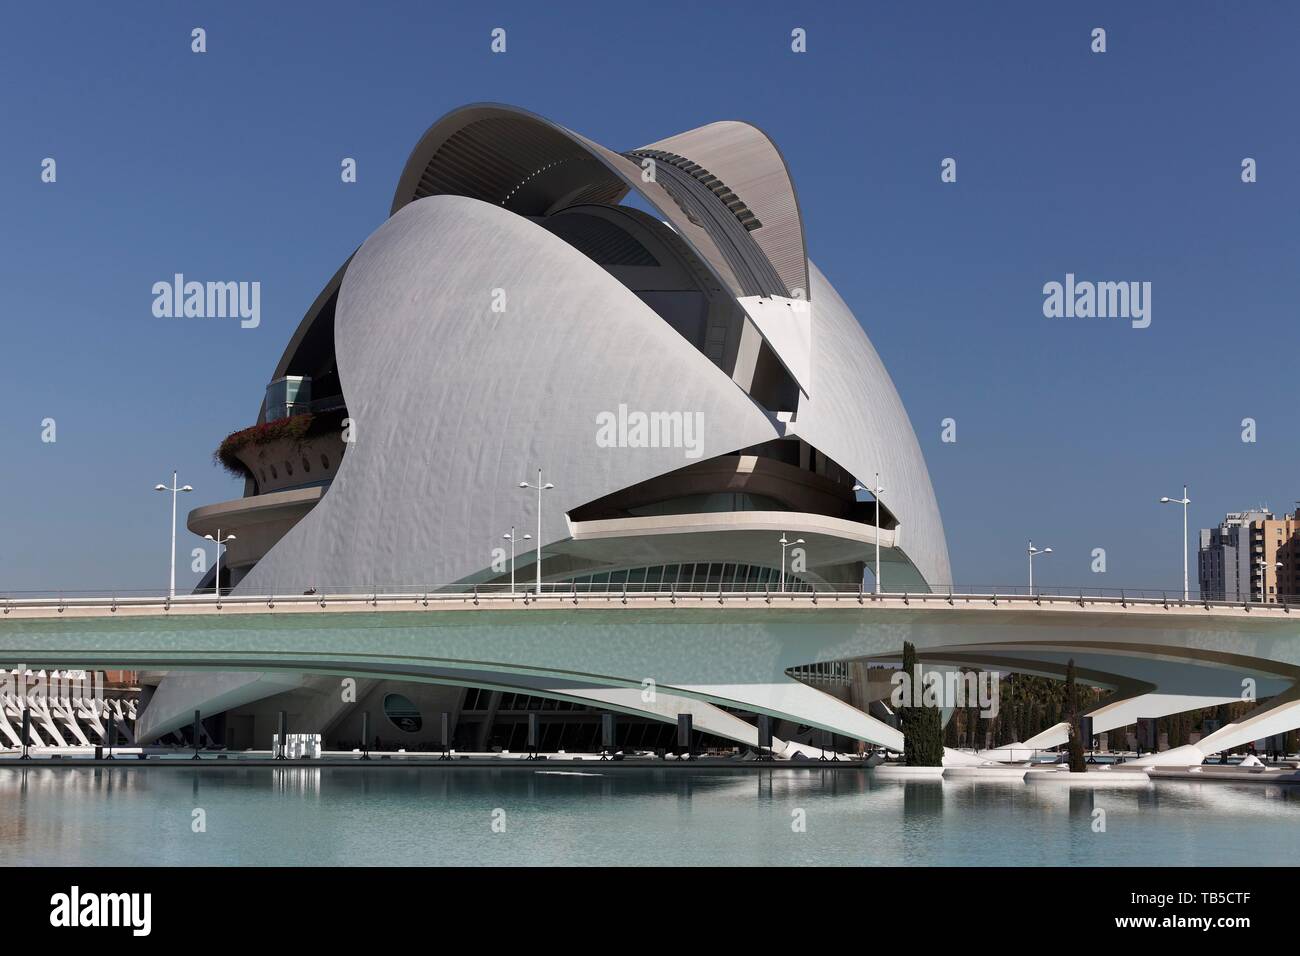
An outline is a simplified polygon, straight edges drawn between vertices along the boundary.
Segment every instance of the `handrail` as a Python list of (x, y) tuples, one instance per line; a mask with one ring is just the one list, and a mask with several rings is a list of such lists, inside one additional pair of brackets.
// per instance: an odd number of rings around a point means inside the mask
[[(793, 605), (826, 608), (838, 606), (841, 594), (864, 607), (868, 596), (872, 605), (903, 607), (1019, 607), (1045, 611), (1159, 609), (1206, 613), (1292, 612), (1290, 603), (1249, 603), (1196, 599), (1185, 602), (1162, 594), (1158, 597), (1134, 597), (1132, 592), (1084, 597), (1076, 591), (1068, 595), (1007, 593), (1005, 589), (985, 592), (946, 590), (942, 592), (890, 592), (867, 595), (860, 587), (784, 591), (716, 588), (685, 590), (677, 586), (664, 590), (577, 591), (566, 582), (551, 589), (544, 586), (540, 596), (534, 591), (493, 590), (487, 585), (474, 585), (471, 589), (395, 591), (372, 589), (352, 592), (328, 588), (330, 609), (364, 606), (376, 609), (391, 605), (430, 606), (467, 603), (479, 608), (514, 607), (538, 608), (563, 603), (620, 607), (663, 600), (669, 608), (685, 598), (714, 599), (717, 605), (771, 604), (774, 598)], [(133, 609), (155, 608), (169, 615), (192, 611), (260, 605), (272, 613), (277, 607), (315, 605), (324, 610), (326, 588), (314, 588), (302, 595), (245, 595), (225, 593), (216, 601), (213, 595), (123, 596), (120, 592), (101, 596), (14, 597), (0, 596), (4, 617), (21, 610), (54, 610), (60, 613), (81, 609), (103, 609), (115, 615)]]
[[(1260, 602), (1238, 597), (1231, 601), (1220, 601), (1193, 588), (1184, 602), (1180, 591), (1167, 586), (1157, 587), (1037, 586), (1031, 591), (1024, 585), (970, 583), (938, 586), (934, 591), (912, 590), (906, 592), (918, 597), (943, 598), (986, 597), (992, 595), (1030, 598), (1084, 600), (1100, 598), (1166, 599), (1172, 604), (1195, 603), (1259, 607), (1263, 604), (1300, 605), (1300, 593), (1276, 595), (1276, 601)], [(556, 593), (612, 595), (667, 592), (716, 594), (720, 588), (726, 593), (774, 593), (784, 595), (810, 595), (815, 587), (819, 594), (835, 593), (875, 598), (874, 590), (860, 582), (788, 581), (785, 591), (776, 590), (774, 581), (723, 582), (625, 581), (617, 579), (601, 582), (564, 580), (542, 584), (543, 596)], [(517, 585), (512, 592), (509, 583), (469, 583), (431, 586), (426, 582), (401, 582), (331, 583), (328, 587), (317, 584), (303, 586), (307, 597), (322, 593), (352, 595), (367, 594), (419, 596), (423, 594), (512, 594), (517, 599), (536, 596), (535, 585)], [(83, 588), (21, 588), (0, 586), (0, 600), (54, 599), (58, 597), (78, 598), (161, 599), (163, 592), (153, 587)], [(213, 599), (211, 587), (202, 591), (177, 595), (176, 600)], [(904, 591), (884, 591), (881, 597), (900, 596)]]

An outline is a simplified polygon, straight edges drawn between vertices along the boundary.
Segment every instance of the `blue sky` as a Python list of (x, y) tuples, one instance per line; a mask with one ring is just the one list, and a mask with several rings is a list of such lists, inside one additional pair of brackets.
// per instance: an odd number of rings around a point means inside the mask
[[(179, 467), (189, 507), (239, 496), (241, 487), (211, 463), (221, 437), (254, 421), (263, 388), (293, 328), (335, 268), (385, 217), (402, 163), (428, 124), (460, 103), (488, 100), (522, 105), (621, 150), (721, 118), (751, 120), (780, 144), (799, 191), (811, 255), (855, 310), (893, 374), (931, 467), (958, 584), (1023, 584), (1026, 538), (1056, 550), (1035, 569), (1044, 585), (1180, 587), (1179, 514), (1154, 500), (1191, 483), (1193, 528), (1262, 502), (1284, 511), (1300, 496), (1296, 379), (1300, 188), (1297, 182), (1300, 7), (1287, 3), (1029, 3), (339, 3), (152, 2), (7, 4), (0, 16), (0, 288), (0, 591), (165, 586), (169, 503), (150, 489)], [(262, 325), (154, 318), (150, 287), (174, 274), (262, 282)], [(1082, 279), (1152, 282), (1152, 326), (1138, 331), (1121, 320), (1045, 319), (1041, 286), (1070, 272)], [(340, 183), (342, 157), (358, 159), (359, 182)], [(207, 29), (208, 53), (190, 53), (192, 27)], [(490, 54), (489, 32), (507, 29), (507, 54)], [(1089, 572), (1092, 548), (1107, 549), (1107, 574)], [(1241, 183), (1242, 157), (1258, 160), (1258, 183)], [(808, 53), (790, 52), (792, 28), (807, 29)], [(940, 183), (942, 158), (957, 159), (957, 183)], [(957, 443), (940, 442), (940, 420), (957, 419)], [(1107, 53), (1090, 52), (1092, 28), (1107, 29)], [(58, 182), (40, 182), (42, 158), (56, 158)], [(1240, 441), (1242, 418), (1257, 419), (1258, 442)], [(41, 442), (41, 419), (57, 420), (57, 443)], [(181, 557), (199, 541), (181, 529)], [(178, 587), (197, 579), (181, 560)]]

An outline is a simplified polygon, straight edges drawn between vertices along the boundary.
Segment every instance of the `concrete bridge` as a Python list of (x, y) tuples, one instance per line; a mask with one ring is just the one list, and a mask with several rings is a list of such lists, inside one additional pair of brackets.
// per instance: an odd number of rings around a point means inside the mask
[[(897, 662), (904, 642), (911, 641), (928, 667), (971, 667), (1060, 677), (1073, 658), (1080, 680), (1112, 691), (1092, 716), (1098, 733), (1151, 717), (1245, 699), (1269, 699), (1245, 718), (1210, 735), (1194, 746), (1161, 754), (1158, 762), (1197, 763), (1201, 756), (1300, 726), (1300, 608), (1114, 597), (1008, 596), (980, 594), (746, 593), (375, 594), (158, 598), (0, 599), (0, 660), (12, 666), (251, 671), (267, 675), (306, 673), (418, 681), (526, 692), (669, 721), (688, 710), (699, 729), (753, 745), (755, 726), (721, 708), (765, 713), (899, 750), (903, 741), (895, 728), (788, 675), (790, 668), (831, 661)], [(142, 716), (136, 734), (145, 741), (189, 722), (191, 702), (158, 693)], [(245, 691), (235, 687), (205, 704), (207, 714), (238, 706)], [(1025, 744), (1049, 747), (1064, 740), (1063, 724)]]

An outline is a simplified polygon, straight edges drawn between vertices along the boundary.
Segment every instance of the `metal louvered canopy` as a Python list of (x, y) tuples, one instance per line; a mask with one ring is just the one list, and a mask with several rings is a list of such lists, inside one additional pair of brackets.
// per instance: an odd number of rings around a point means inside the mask
[(434, 195), (451, 194), (480, 199), (525, 215), (541, 215), (575, 201), (617, 203), (629, 191), (626, 183), (586, 149), (564, 133), (525, 116), (495, 115), (482, 108), (461, 111), (449, 122), (436, 123), (411, 156), (428, 156), (422, 164), (408, 165), (394, 199), (393, 212), (409, 202)]
[[(710, 269), (719, 285), (737, 296), (807, 296), (807, 276), (802, 261), (802, 231), (790, 181), (778, 153), (762, 133), (742, 123), (713, 124), (632, 153), (619, 154), (528, 111), (499, 104), (477, 104), (456, 109), (435, 123), (412, 152), (395, 192), (391, 213), (418, 199), (447, 193), (483, 200), (526, 216), (543, 216), (580, 203), (617, 204), (633, 188), (655, 207)], [(743, 161), (737, 164), (718, 151), (720, 132), (727, 143), (738, 142)], [(678, 139), (709, 157), (710, 161), (666, 147)], [(641, 162), (649, 157), (657, 162), (656, 177), (644, 177)]]

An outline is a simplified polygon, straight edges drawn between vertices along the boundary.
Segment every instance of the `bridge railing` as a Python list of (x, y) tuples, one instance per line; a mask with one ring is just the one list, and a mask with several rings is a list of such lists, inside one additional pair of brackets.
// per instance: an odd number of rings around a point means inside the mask
[[(869, 588), (850, 585), (806, 585), (783, 591), (759, 585), (720, 587), (706, 582), (666, 589), (657, 584), (636, 583), (604, 585), (543, 582), (541, 595), (549, 606), (559, 600), (580, 604), (614, 604), (633, 599), (697, 604), (702, 602), (857, 604), (886, 603), (925, 606), (966, 604), (1053, 607), (1128, 606), (1201, 607), (1208, 609), (1272, 609), (1287, 612), (1300, 607), (1297, 596), (1281, 596), (1266, 603), (1210, 600), (1194, 595), (1184, 602), (1181, 593), (1163, 589), (1035, 588), (1031, 594), (1026, 586), (976, 586), (925, 592), (886, 592), (877, 594)], [(155, 607), (165, 610), (221, 606), (294, 605), (366, 604), (376, 607), (416, 602), (425, 604), (468, 603), (502, 606), (530, 606), (538, 600), (536, 586), (517, 584), (513, 591), (508, 584), (457, 585), (438, 588), (410, 586), (311, 588), (302, 593), (267, 595), (196, 593), (169, 598), (146, 589), (121, 589), (75, 592), (0, 591), (0, 610), (41, 609)]]

